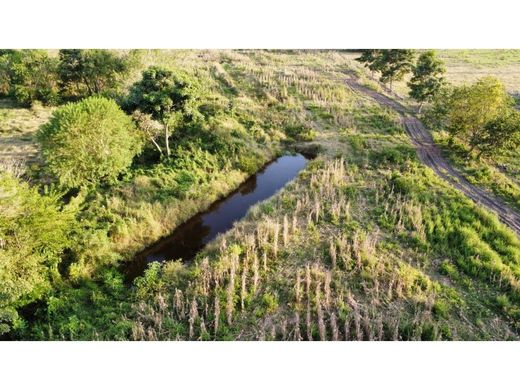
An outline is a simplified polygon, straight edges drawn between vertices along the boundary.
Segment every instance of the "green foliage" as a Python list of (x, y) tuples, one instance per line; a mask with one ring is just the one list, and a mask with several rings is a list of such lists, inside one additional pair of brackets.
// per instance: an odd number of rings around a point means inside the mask
[(114, 101), (100, 97), (90, 97), (78, 103), (69, 103), (55, 111), (48, 123), (41, 127), (38, 136), (46, 162), (48, 170), (64, 188), (80, 187), (86, 185), (95, 185), (101, 182), (114, 183), (117, 179), (119, 174), (130, 166), (133, 158), (141, 149), (141, 140), (131, 120), (118, 106)]
[(24, 106), (30, 106), (33, 102), (38, 101), (52, 105), (58, 103), (59, 99), (59, 93), (57, 71), (58, 62), (55, 58), (51, 58), (45, 50), (13, 50), (0, 55), (0, 95), (7, 95), (12, 97), (20, 104)]
[(379, 82), (390, 83), (390, 90), (392, 87), (392, 83), (403, 79), (404, 75), (410, 71), (413, 66), (414, 50), (404, 49), (390, 49), (388, 50), (378, 49), (372, 50), (363, 50), (361, 56), (355, 60), (363, 63), (373, 72), (380, 72)]
[(285, 130), (287, 135), (295, 140), (305, 142), (310, 142), (315, 139), (317, 134), (315, 130), (302, 124), (294, 124), (286, 126)]
[(441, 60), (437, 58), (434, 51), (426, 51), (420, 55), (413, 69), (413, 74), (411, 80), (407, 83), (410, 89), (409, 96), (421, 103), (427, 102), (431, 102), (441, 89), (445, 81), (443, 76), (446, 71), (444, 64)]
[(408, 161), (413, 160), (415, 156), (415, 150), (409, 146), (399, 145), (394, 147), (386, 147), (379, 151), (372, 151), (371, 157), (374, 162), (377, 166), (389, 166), (387, 167), (403, 164)]
[(23, 182), (4, 172), (0, 172), (0, 328), (0, 334), (10, 330), (11, 326), (18, 318), (17, 309), (27, 304), (39, 299), (51, 289), (53, 279), (59, 277), (57, 267), (61, 260), (60, 256), (70, 242), (69, 233), (74, 225), (74, 213), (70, 210), (60, 210), (57, 199), (59, 195), (53, 194), (43, 196)]
[(404, 49), (391, 49), (389, 50), (383, 50), (380, 58), (375, 62), (378, 64), (378, 70), (381, 72), (380, 81), (384, 83), (390, 83), (390, 88), (392, 88), (392, 82), (402, 80), (403, 76), (412, 69), (414, 56), (414, 50)]
[(37, 322), (31, 327), (21, 333), (21, 337), (39, 340), (107, 340), (126, 340), (130, 337), (132, 324), (125, 317), (125, 313), (129, 312), (131, 308), (127, 298), (129, 294), (128, 287), (124, 285), (122, 275), (114, 269), (99, 270), (94, 280), (84, 280), (74, 286), (64, 284), (51, 293), (46, 300), (46, 305), (37, 310), (42, 321)]
[(373, 72), (380, 71), (380, 59), (382, 54), (382, 50), (378, 49), (368, 49), (361, 51), (361, 56), (355, 60), (362, 63), (367, 67)]
[[(131, 88), (125, 103), (126, 109), (130, 111), (138, 110), (146, 114), (150, 114), (152, 118), (161, 122), (164, 127), (164, 142), (166, 149), (166, 155), (170, 158), (170, 144), (171, 128), (178, 128), (187, 122), (193, 122), (201, 118), (202, 116), (198, 109), (200, 104), (201, 87), (195, 79), (190, 77), (186, 74), (155, 66), (151, 66), (142, 73), (142, 79), (134, 84)], [(162, 154), (160, 147), (156, 144)]]
[(64, 94), (73, 97), (81, 97), (99, 94), (105, 94), (112, 95), (118, 92), (130, 70), (135, 66), (136, 57), (132, 53), (125, 55), (119, 55), (112, 51), (101, 49), (64, 49), (59, 51), (59, 64), (58, 71), (62, 90)]
[(153, 118), (165, 123), (169, 121), (174, 115), (174, 113), (180, 113), (184, 117), (188, 119), (193, 119), (199, 116), (198, 107), (200, 103), (200, 87), (195, 79), (190, 77), (186, 74), (155, 66), (151, 66), (142, 73), (142, 79), (134, 84), (131, 89), (126, 104), (127, 108), (132, 111), (138, 109), (143, 112), (151, 114)]
[(491, 120), (485, 124), (482, 132), (480, 132), (472, 139), (471, 144), (478, 148), (481, 154), (489, 155), (502, 153), (508, 150), (517, 150), (520, 146), (520, 112), (514, 109), (510, 109), (505, 113)]
[(379, 80), (384, 83), (390, 83), (390, 89), (392, 86), (393, 82), (400, 80), (413, 68), (414, 50), (404, 49), (390, 49), (388, 50), (378, 49), (372, 50), (363, 50), (361, 56), (357, 60), (363, 63), (373, 72), (379, 72), (380, 76)]
[(484, 77), (471, 86), (465, 85), (458, 87), (454, 87), (449, 97), (447, 104), (447, 114), (448, 130), (452, 136), (459, 137), (469, 143), (474, 147), (477, 146), (479, 138), (484, 130), (486, 123), (504, 113), (511, 104), (511, 99), (505, 90), (501, 82), (493, 77)]

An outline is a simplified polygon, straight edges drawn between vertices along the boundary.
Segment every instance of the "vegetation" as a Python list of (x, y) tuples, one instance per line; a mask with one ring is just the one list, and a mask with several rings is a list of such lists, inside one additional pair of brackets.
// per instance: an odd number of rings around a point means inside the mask
[(45, 50), (9, 50), (0, 55), (0, 95), (10, 96), (23, 106), (30, 106), (33, 102), (37, 100), (49, 105), (56, 104), (59, 100), (59, 93), (57, 73), (57, 68), (58, 64), (55, 58), (51, 58)]
[[(167, 69), (152, 66), (142, 73), (142, 80), (134, 84), (131, 89), (126, 105), (129, 110), (139, 110), (147, 114), (150, 114), (153, 119), (160, 121), (164, 128), (164, 142), (166, 150), (166, 155), (169, 159), (171, 153), (169, 143), (170, 135), (170, 129), (180, 126), (183, 122), (196, 120), (200, 114), (197, 107), (200, 102), (200, 89), (195, 80), (191, 79), (186, 75), (177, 74)], [(156, 142), (154, 144), (162, 155), (162, 150)]]
[(414, 56), (414, 51), (406, 49), (396, 49), (382, 50), (378, 49), (376, 50), (365, 50), (357, 60), (363, 63), (373, 72), (379, 72), (380, 74), (379, 80), (383, 83), (390, 83), (390, 90), (392, 90), (393, 82), (401, 80), (412, 69)]
[(415, 66), (413, 68), (413, 74), (411, 79), (408, 84), (410, 91), (409, 96), (420, 103), (419, 110), (420, 114), (422, 107), (425, 102), (431, 102), (439, 93), (444, 84), (444, 74), (446, 70), (442, 61), (437, 58), (434, 51), (426, 51), (420, 55)]
[(119, 55), (111, 51), (98, 49), (90, 49), (86, 50), (78, 49), (64, 49), (59, 51), (59, 62), (58, 71), (62, 92), (65, 96), (74, 97), (80, 97), (89, 96), (97, 94), (106, 94), (113, 95), (117, 93), (128, 76), (131, 70), (136, 64), (137, 58), (134, 52), (124, 55)]
[(462, 171), (469, 181), (487, 188), (510, 203), (514, 207), (520, 210), (520, 196), (518, 156), (518, 128), (520, 124), (519, 117), (513, 106), (513, 101), (501, 82), (491, 77), (484, 77), (472, 85), (456, 86), (441, 92), (434, 100), (432, 107), (425, 114), (425, 121), (436, 131), (434, 135), (437, 142), (441, 144), (450, 158)]
[(56, 192), (42, 195), (8, 171), (1, 171), (0, 176), (0, 186), (1, 190), (0, 207), (2, 214), (0, 221), (0, 298), (0, 334), (8, 332), (13, 328), (20, 328), (25, 326), (17, 311), (41, 298), (51, 290), (53, 282), (59, 277), (58, 267), (62, 256), (70, 241), (69, 233), (74, 223), (74, 216), (70, 209), (61, 209)]
[(117, 105), (114, 101), (99, 97), (90, 97), (78, 103), (70, 103), (56, 110), (52, 115), (48, 123), (42, 126), (38, 136), (48, 171), (59, 181), (60, 185), (66, 188), (74, 188), (86, 185), (94, 185), (101, 182), (114, 183), (123, 170), (129, 167), (134, 157), (141, 149), (141, 141), (131, 120)]
[[(127, 115), (110, 98), (92, 97), (52, 109), (30, 110), (3, 105), (1, 143), (16, 133), (13, 115), (23, 123), (42, 122), (35, 148), (44, 156), (28, 166), (6, 159), (0, 166), (0, 257), (1, 333), (8, 339), (79, 340), (253, 340), (518, 340), (520, 321), (520, 240), (493, 216), (446, 184), (420, 163), (396, 113), (354, 92), (344, 84), (345, 72), (362, 74), (349, 52), (323, 51), (139, 51), (141, 75), (126, 75), (117, 96)], [(143, 276), (125, 284), (122, 268), (139, 251), (227, 193), (282, 150), (320, 150), (319, 154), (296, 179), (274, 197), (252, 208), (247, 217), (212, 242), (189, 264), (172, 261), (151, 264)], [(435, 90), (427, 115), (435, 111), (440, 126), (454, 125), (453, 146), (469, 144), (475, 127), (458, 123), (479, 123), (479, 133), (516, 134), (516, 122), (505, 98), (502, 111), (500, 89), (486, 81), (495, 93), (490, 101), (495, 113), (482, 122), (477, 115), (448, 115), (455, 107), (437, 104), (443, 96), (451, 97), (452, 89)], [(411, 62), (408, 53), (395, 54), (388, 76), (395, 81)], [(111, 137), (118, 141), (106, 156), (96, 150), (80, 159), (90, 166), (74, 162), (86, 148), (95, 148)], [(66, 193), (49, 190), (48, 173), (66, 188), (82, 187)], [(481, 148), (510, 149), (505, 142), (484, 146), (488, 139), (482, 136)], [(33, 143), (35, 134), (26, 131), (23, 136)], [(487, 152), (483, 152), (479, 164), (487, 160)]]

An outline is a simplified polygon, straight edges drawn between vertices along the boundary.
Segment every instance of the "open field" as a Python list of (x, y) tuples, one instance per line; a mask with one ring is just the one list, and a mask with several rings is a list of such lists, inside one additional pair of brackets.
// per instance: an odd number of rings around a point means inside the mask
[[(507, 50), (458, 50), (452, 49), (450, 50), (436, 50), (439, 57), (445, 62), (447, 70), (446, 77), (448, 81), (457, 85), (465, 83), (473, 83), (479, 78), (489, 75), (495, 76), (503, 82), (509, 92), (514, 95), (520, 95), (520, 50), (509, 49)], [(407, 96), (408, 90), (406, 86), (409, 76), (402, 81), (395, 83), (395, 91), (402, 96)], [(346, 56), (352, 60), (359, 56), (359, 53), (350, 53)]]

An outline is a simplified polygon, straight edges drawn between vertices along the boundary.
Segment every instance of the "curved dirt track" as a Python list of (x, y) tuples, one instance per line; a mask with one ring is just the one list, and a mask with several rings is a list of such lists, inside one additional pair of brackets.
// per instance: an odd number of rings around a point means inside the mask
[(388, 97), (361, 85), (355, 80), (351, 78), (346, 80), (346, 84), (352, 89), (362, 93), (370, 97), (380, 104), (395, 110), (401, 114), (403, 124), (408, 134), (412, 140), (416, 148), (419, 158), (424, 164), (428, 166), (440, 177), (458, 189), (475, 202), (485, 207), (496, 214), (500, 220), (514, 231), (520, 237), (520, 213), (513, 209), (502, 200), (496, 197), (492, 194), (468, 182), (460, 173), (455, 170), (441, 154), (440, 149), (435, 145), (430, 133), (420, 121), (411, 115), (411, 112), (398, 102)]

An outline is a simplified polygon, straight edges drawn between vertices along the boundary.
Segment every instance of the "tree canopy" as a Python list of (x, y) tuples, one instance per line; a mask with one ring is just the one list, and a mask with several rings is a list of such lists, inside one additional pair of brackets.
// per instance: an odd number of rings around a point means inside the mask
[(475, 145), (487, 122), (497, 117), (502, 114), (511, 106), (512, 100), (506, 91), (502, 83), (496, 78), (488, 76), (480, 79), (474, 85), (464, 85), (454, 87), (447, 101), (447, 110), (448, 130), (452, 136), (457, 136), (469, 143)]
[(103, 97), (89, 97), (77, 103), (70, 103), (57, 109), (47, 123), (41, 127), (38, 136), (46, 162), (48, 171), (55, 177), (62, 186), (70, 188), (99, 183), (100, 181), (109, 182), (114, 182), (120, 173), (130, 165), (134, 156), (141, 151), (142, 141), (130, 117), (126, 115), (114, 101)]
[(420, 112), (423, 103), (432, 101), (435, 96), (439, 93), (445, 82), (444, 75), (446, 71), (444, 64), (439, 58), (437, 58), (434, 51), (426, 51), (420, 55), (413, 69), (412, 79), (408, 83), (410, 90), (409, 95), (421, 104), (419, 110)]
[(386, 50), (380, 49), (371, 49), (369, 50), (363, 50), (361, 55), (357, 60), (363, 63), (373, 72), (379, 72), (380, 74), (379, 80), (384, 83), (389, 83), (392, 90), (393, 81), (399, 81), (412, 69), (414, 57), (414, 50), (406, 49), (390, 49)]
[(56, 58), (51, 58), (45, 50), (30, 50), (14, 50), (4, 51), (0, 56), (0, 95), (10, 96), (23, 106), (29, 106), (36, 100), (46, 104), (56, 104), (59, 100), (59, 93), (57, 73), (58, 62)]
[(478, 137), (475, 137), (472, 141), (474, 146), (479, 150), (479, 154), (490, 155), (496, 153), (501, 153), (510, 150), (517, 150), (520, 146), (520, 112), (514, 109), (509, 109), (503, 114), (491, 120), (484, 125), (483, 131), (478, 133)]
[(59, 51), (59, 75), (62, 88), (65, 92), (73, 96), (87, 96), (104, 93), (114, 93), (122, 84), (131, 69), (133, 65), (133, 58), (131, 54), (125, 55), (119, 55), (113, 51), (97, 49), (64, 49)]
[(151, 66), (142, 73), (142, 79), (134, 84), (131, 89), (126, 104), (127, 109), (131, 111), (139, 110), (143, 113), (150, 114), (152, 118), (161, 122), (164, 126), (165, 133), (164, 137), (166, 149), (166, 155), (170, 155), (169, 139), (170, 135), (170, 128), (176, 126), (183, 121), (193, 121), (202, 115), (198, 110), (200, 102), (201, 87), (194, 79), (185, 74), (156, 66)]

